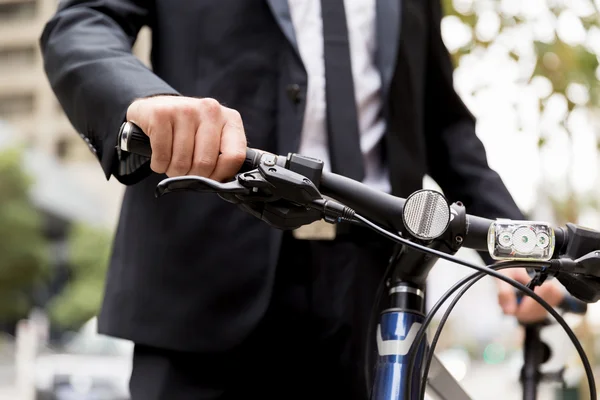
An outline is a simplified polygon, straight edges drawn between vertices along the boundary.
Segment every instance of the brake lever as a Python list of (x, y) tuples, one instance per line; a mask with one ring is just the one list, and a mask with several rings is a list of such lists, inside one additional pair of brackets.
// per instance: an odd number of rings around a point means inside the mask
[(252, 189), (242, 186), (241, 184), (237, 179), (229, 182), (222, 183), (208, 178), (197, 176), (181, 176), (164, 179), (156, 186), (155, 195), (157, 198), (169, 193), (187, 191), (194, 191), (204, 193), (218, 193), (238, 195), (247, 195), (251, 193)]
[(183, 191), (193, 191), (207, 193), (217, 193), (222, 199), (240, 206), (243, 210), (277, 228), (285, 230), (294, 229), (321, 219), (327, 215), (332, 221), (348, 212), (344, 206), (333, 201), (325, 200), (311, 180), (300, 174), (274, 165), (261, 165), (257, 169), (237, 174), (235, 180), (223, 183), (208, 178), (197, 176), (186, 176), (169, 178), (165, 179), (158, 184), (155, 191), (156, 198), (168, 193)]

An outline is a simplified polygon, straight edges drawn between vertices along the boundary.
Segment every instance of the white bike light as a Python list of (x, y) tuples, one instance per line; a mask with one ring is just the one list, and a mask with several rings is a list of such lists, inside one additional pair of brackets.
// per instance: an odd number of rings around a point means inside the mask
[(544, 222), (532, 221), (516, 221), (503, 219), (499, 219), (491, 224), (488, 233), (488, 248), (490, 256), (496, 260), (518, 260), (529, 261), (533, 260), (544, 261), (550, 260), (554, 252), (555, 240), (554, 231), (550, 224)]

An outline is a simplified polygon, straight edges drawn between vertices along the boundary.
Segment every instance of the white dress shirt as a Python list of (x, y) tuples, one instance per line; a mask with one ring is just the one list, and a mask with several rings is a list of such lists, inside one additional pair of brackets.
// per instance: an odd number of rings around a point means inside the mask
[[(360, 135), (360, 143), (365, 171), (364, 183), (374, 188), (388, 192), (391, 190), (388, 169), (381, 163), (380, 146), (386, 127), (382, 113), (381, 88), (381, 79), (374, 61), (376, 42), (375, 30), (376, 0), (344, 0), (348, 30), (349, 42)], [(291, 15), (300, 54), (308, 76), (307, 97), (299, 153), (325, 161), (325, 171), (330, 171), (326, 124), (325, 70), (324, 65), (321, 8), (319, 0), (288, 0)]]

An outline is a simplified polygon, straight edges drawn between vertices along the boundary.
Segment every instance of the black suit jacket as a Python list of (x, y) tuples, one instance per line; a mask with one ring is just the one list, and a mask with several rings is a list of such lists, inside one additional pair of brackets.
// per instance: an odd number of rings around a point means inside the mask
[[(307, 76), (298, 52), (286, 0), (65, 0), (45, 28), (41, 38), (46, 71), (52, 87), (76, 130), (89, 142), (108, 178), (111, 174), (127, 185), (107, 280), (105, 297), (99, 321), (99, 331), (151, 345), (181, 350), (214, 351), (235, 345), (254, 327), (268, 304), (282, 234), (215, 196), (185, 193), (154, 199), (154, 186), (164, 177), (150, 172), (147, 164), (133, 175), (121, 176), (115, 148), (119, 126), (123, 122), (128, 105), (136, 98), (163, 93), (213, 98), (241, 112), (250, 146), (282, 154), (297, 151), (305, 102)], [(441, 8), (438, 0), (377, 0), (377, 65), (381, 73), (388, 131), (385, 137), (386, 158), (390, 166), (393, 194), (404, 197), (421, 187), (423, 176), (428, 173), (438, 182), (451, 201), (462, 200), (470, 213), (491, 217), (521, 218), (519, 211), (498, 175), (488, 167), (484, 148), (475, 134), (475, 121), (453, 89), (452, 65), (440, 35)], [(153, 29), (152, 73), (130, 53), (139, 30), (146, 24)]]

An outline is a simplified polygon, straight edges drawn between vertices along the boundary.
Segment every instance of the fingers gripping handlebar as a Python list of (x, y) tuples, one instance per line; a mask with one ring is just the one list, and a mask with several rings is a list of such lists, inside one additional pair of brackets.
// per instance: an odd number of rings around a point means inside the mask
[[(131, 122), (126, 122), (121, 125), (119, 136), (119, 149), (126, 152), (150, 158), (152, 155), (152, 150), (149, 137), (145, 134), (141, 128)], [(246, 154), (246, 158), (243, 166), (250, 169), (257, 167), (261, 157), (265, 152), (256, 149), (248, 148)]]

